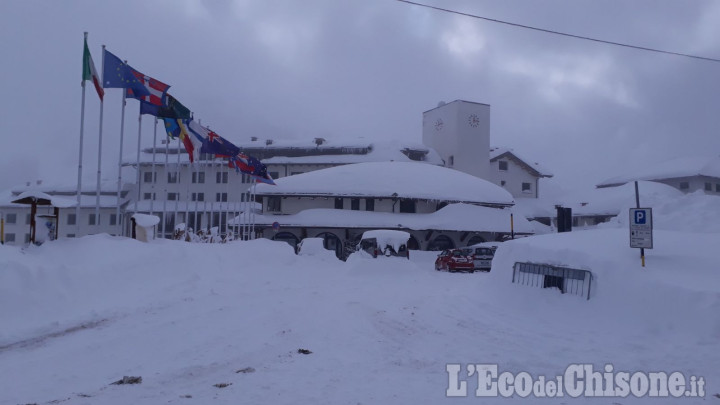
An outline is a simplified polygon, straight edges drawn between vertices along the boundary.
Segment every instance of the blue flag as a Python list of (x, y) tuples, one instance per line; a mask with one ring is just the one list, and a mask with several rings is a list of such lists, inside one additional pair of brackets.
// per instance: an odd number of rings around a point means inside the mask
[(146, 96), (151, 96), (150, 92), (138, 77), (142, 77), (142, 75), (109, 51), (105, 50), (104, 55), (103, 84), (103, 88), (122, 88), (131, 89), (137, 97)]

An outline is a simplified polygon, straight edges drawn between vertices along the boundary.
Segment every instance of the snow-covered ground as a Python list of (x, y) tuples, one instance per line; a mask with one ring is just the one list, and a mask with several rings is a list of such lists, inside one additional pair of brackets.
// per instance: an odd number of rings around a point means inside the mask
[[(655, 249), (647, 252), (646, 268), (641, 267), (638, 250), (629, 248), (627, 227), (608, 224), (605, 229), (530, 237), (505, 243), (498, 249), (491, 273), (455, 274), (434, 271), (435, 252), (411, 252), (410, 260), (395, 257), (370, 259), (354, 256), (345, 263), (322, 256), (297, 256), (286, 243), (261, 240), (212, 245), (159, 240), (146, 243), (103, 235), (56, 241), (31, 248), (0, 246), (0, 404), (208, 404), (355, 404), (520, 403), (668, 404), (720, 402), (720, 323), (720, 276), (717, 255), (720, 233), (668, 229), (655, 232)], [(468, 398), (446, 398), (449, 381), (446, 364), (498, 364), (499, 370), (549, 376), (562, 375), (570, 363), (593, 363), (598, 371), (611, 362), (616, 371), (676, 371), (704, 378), (706, 398), (514, 398), (475, 398), (477, 380), (460, 373), (468, 388)], [(516, 261), (536, 261), (589, 269), (596, 275), (590, 300), (552, 290), (511, 284), (513, 265)], [(125, 376), (143, 376), (141, 385), (109, 385)]]

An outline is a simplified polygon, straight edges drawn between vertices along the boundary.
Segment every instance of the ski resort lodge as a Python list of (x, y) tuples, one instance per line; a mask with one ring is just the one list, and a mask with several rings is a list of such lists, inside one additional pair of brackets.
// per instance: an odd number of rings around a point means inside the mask
[[(414, 237), (413, 246), (422, 249), (436, 249), (504, 238), (511, 233), (509, 208), (519, 199), (540, 197), (540, 180), (553, 175), (536, 163), (525, 160), (511, 149), (490, 148), (490, 105), (457, 100), (423, 112), (422, 144), (359, 142), (334, 143), (322, 138), (299, 141), (263, 139), (252, 136), (248, 141), (236, 143), (244, 152), (262, 161), (278, 185), (254, 185), (250, 178), (231, 169), (220, 159), (202, 155), (193, 165), (179, 143), (144, 149), (139, 156), (123, 160), (123, 183), (103, 182), (100, 187), (84, 184), (79, 207), (62, 208), (54, 219), (52, 207), (39, 207), (37, 214), (44, 217), (37, 229), (57, 227), (59, 238), (101, 233), (130, 235), (129, 217), (135, 213), (156, 215), (161, 219), (156, 230), (157, 237), (170, 238), (180, 223), (194, 230), (215, 230), (221, 236), (229, 234), (242, 238), (265, 237), (293, 242), (309, 236), (327, 236), (329, 248), (342, 252), (364, 229), (387, 228), (409, 230)], [(49, 185), (38, 181), (13, 188), (0, 202), (5, 243), (29, 243), (30, 209), (25, 205), (13, 203), (22, 192), (35, 191), (77, 200), (77, 189), (70, 185)], [(514, 233), (534, 234), (533, 224), (516, 217)]]

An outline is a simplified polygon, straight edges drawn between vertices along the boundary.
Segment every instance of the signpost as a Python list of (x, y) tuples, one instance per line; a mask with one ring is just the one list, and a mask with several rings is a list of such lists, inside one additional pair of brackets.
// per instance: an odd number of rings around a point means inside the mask
[(630, 208), (630, 248), (653, 249), (652, 221), (652, 208)]
[(642, 266), (645, 267), (645, 258), (644, 249), (653, 249), (652, 218), (652, 208), (640, 208), (639, 203), (638, 183), (635, 181), (636, 201), (637, 208), (630, 208), (629, 213), (630, 247), (633, 248), (641, 248), (641, 254)]

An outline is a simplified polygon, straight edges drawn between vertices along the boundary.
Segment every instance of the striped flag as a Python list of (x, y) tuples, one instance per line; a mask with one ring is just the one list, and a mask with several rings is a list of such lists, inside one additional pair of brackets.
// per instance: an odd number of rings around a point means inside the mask
[(127, 88), (127, 97), (134, 98), (141, 100), (156, 106), (163, 106), (167, 92), (170, 86), (166, 84), (133, 69), (132, 73), (145, 88), (149, 94), (140, 95), (136, 95), (132, 88)]
[(104, 93), (104, 89), (101, 85), (101, 81), (97, 72), (95, 68), (94, 63), (89, 50), (86, 39), (84, 43), (83, 62), (83, 74), (82, 81), (90, 80), (92, 81), (97, 92), (101, 100), (103, 100)]

